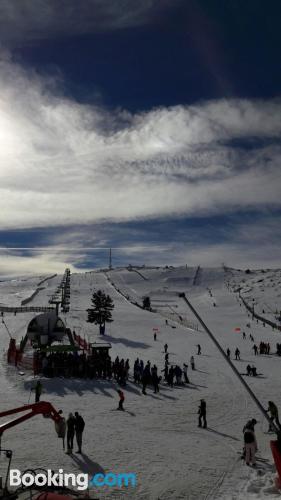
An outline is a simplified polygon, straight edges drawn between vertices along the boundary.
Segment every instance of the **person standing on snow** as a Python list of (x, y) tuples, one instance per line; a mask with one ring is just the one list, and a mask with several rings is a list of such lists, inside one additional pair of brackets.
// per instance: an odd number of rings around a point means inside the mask
[(82, 453), (82, 437), (85, 425), (84, 419), (82, 417), (78, 412), (75, 412), (75, 428), (76, 438), (78, 449), (77, 453)]
[(248, 465), (252, 464), (254, 467), (256, 464), (255, 454), (257, 451), (257, 444), (254, 430), (254, 426), (253, 421), (257, 422), (253, 418), (252, 421), (248, 422), (244, 428), (243, 433), (244, 431), (244, 439), (245, 459), (246, 465), (250, 466)]
[(230, 359), (230, 356), (231, 352), (229, 348), (228, 347), (226, 353), (228, 358)]
[(168, 346), (167, 342), (164, 346), (164, 352), (166, 355), (167, 352)]
[(198, 411), (199, 418), (198, 419), (198, 427), (202, 427), (202, 418), (203, 420), (203, 428), (205, 428), (207, 427), (206, 414), (206, 403), (204, 399), (201, 399), (200, 401), (200, 405)]
[(142, 394), (146, 395), (146, 388), (149, 383), (151, 379), (150, 362), (147, 362), (147, 363), (143, 372), (142, 378), (141, 383), (142, 381)]
[(197, 354), (198, 355), (202, 354), (201, 353), (201, 347), (199, 343), (197, 346), (198, 349)]
[(191, 366), (192, 370), (195, 370), (195, 365), (194, 356), (191, 356), (190, 361)]
[(158, 393), (159, 391), (159, 379), (157, 371), (157, 369), (156, 365), (154, 365), (151, 370), (151, 376), (152, 384), (154, 389), (154, 393)]
[(125, 398), (123, 391), (119, 389), (120, 390), (117, 390), (120, 399), (119, 400), (119, 404), (117, 409), (120, 410), (124, 411), (123, 405)]
[(189, 381), (187, 373), (188, 365), (184, 363), (183, 365), (183, 369), (184, 381), (185, 383), (189, 383)]
[(256, 344), (255, 343), (253, 347), (255, 355), (255, 356), (258, 355), (258, 348)]
[(58, 437), (62, 439), (63, 441), (63, 449), (65, 449), (65, 444), (66, 426), (66, 422), (64, 417), (62, 416), (63, 412), (64, 411), (60, 410), (58, 412), (61, 418), (56, 423), (55, 421), (55, 426)]
[(40, 400), (40, 399), (42, 392), (42, 385), (40, 381), (37, 381), (36, 385), (31, 389), (35, 391), (35, 403), (39, 402)]
[(69, 414), (68, 418), (66, 422), (67, 428), (67, 453), (70, 454), (72, 453), (73, 447), (73, 443), (75, 432), (75, 418), (72, 413), (69, 413)]
[(235, 358), (236, 360), (240, 360), (240, 350), (237, 348), (236, 347), (235, 354)]

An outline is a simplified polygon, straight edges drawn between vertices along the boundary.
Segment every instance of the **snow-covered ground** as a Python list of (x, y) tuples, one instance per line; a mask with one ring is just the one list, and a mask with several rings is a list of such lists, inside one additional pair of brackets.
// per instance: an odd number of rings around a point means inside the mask
[[(132, 368), (136, 356), (164, 368), (164, 344), (168, 342), (171, 364), (190, 363), (190, 356), (195, 355), (196, 371), (189, 370), (190, 386), (169, 388), (163, 383), (157, 396), (149, 387), (147, 396), (141, 395), (141, 389), (130, 382), (125, 389), (125, 413), (112, 411), (117, 407), (116, 383), (107, 381), (68, 379), (43, 379), (44, 399), (53, 403), (56, 408), (62, 408), (65, 414), (78, 410), (86, 420), (83, 455), (67, 455), (63, 453), (61, 441), (56, 438), (51, 421), (37, 417), (5, 433), (1, 444), (14, 450), (13, 466), (22, 470), (28, 467), (62, 468), (67, 472), (132, 472), (137, 474), (137, 487), (133, 489), (101, 489), (96, 492), (90, 491), (98, 498), (134, 498), (142, 500), (191, 499), (238, 499), (279, 498), (279, 493), (274, 486), (275, 471), (269, 445), (271, 436), (266, 433), (268, 425), (218, 350), (198, 323), (177, 292), (184, 291), (224, 349), (230, 348), (232, 359), (237, 346), (241, 352), (241, 361), (233, 361), (241, 373), (245, 373), (247, 363), (255, 364), (259, 377), (246, 380), (266, 408), (269, 399), (280, 405), (280, 386), (281, 358), (275, 355), (275, 344), (281, 340), (281, 333), (252, 320), (237, 299), (237, 295), (224, 284), (230, 280), (233, 286), (244, 286), (245, 297), (259, 304), (259, 310), (280, 307), (280, 269), (249, 274), (232, 270), (231, 276), (222, 269), (162, 268), (130, 270), (120, 268), (106, 273), (98, 272), (71, 275), (71, 311), (62, 317), (68, 326), (91, 341), (100, 340), (98, 328), (86, 322), (88, 308), (93, 290), (102, 289), (113, 298), (115, 306), (113, 313), (114, 322), (107, 326), (105, 339), (112, 344), (111, 355), (130, 359)], [(27, 374), (21, 377), (13, 367), (7, 367), (4, 351), (7, 347), (9, 339), (6, 329), (1, 325), (0, 347), (3, 355), (1, 365), (2, 410), (28, 403), (33, 377)], [(22, 298), (32, 294), (41, 278), (37, 277), (0, 283), (0, 303), (8, 305), (20, 305)], [(242, 444), (242, 429), (247, 420), (254, 417), (258, 420), (256, 431), (259, 449), (257, 469), (247, 468), (240, 459)], [(24, 335), (27, 325), (35, 313), (5, 314), (5, 321), (12, 335), (19, 339)], [(60, 282), (61, 275), (44, 282), (40, 291), (29, 305), (48, 305), (49, 298)], [(272, 343), (272, 355), (254, 356), (253, 344), (248, 337), (251, 332), (258, 344), (260, 340)], [(201, 398), (206, 398), (208, 430), (197, 428), (197, 409)], [(142, 302), (143, 295), (149, 295), (155, 313), (145, 311), (134, 305), (130, 301)], [(153, 328), (159, 328), (158, 341), (153, 341)], [(1, 472), (5, 469), (5, 458), (1, 456)], [(197, 343), (202, 346), (202, 355), (197, 355)], [(241, 338), (244, 330), (248, 338)], [(194, 324), (194, 329), (185, 325)]]

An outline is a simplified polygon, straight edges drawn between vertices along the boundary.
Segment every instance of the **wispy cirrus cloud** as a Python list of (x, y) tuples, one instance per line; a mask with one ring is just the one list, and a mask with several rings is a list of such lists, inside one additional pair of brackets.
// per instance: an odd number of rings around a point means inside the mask
[[(98, 107), (83, 105), (63, 96), (59, 82), (51, 78), (47, 79), (14, 63), (8, 53), (3, 53), (0, 67), (0, 228), (40, 227), (109, 221), (125, 221), (159, 217), (208, 214), (247, 208), (258, 209), (265, 206), (280, 206), (280, 170), (281, 148), (279, 141), (281, 129), (281, 103), (277, 100), (258, 101), (243, 99), (221, 100), (194, 105), (155, 109), (134, 115), (123, 110), (109, 111)], [(246, 142), (254, 139), (256, 143), (249, 148)]]
[(0, 7), (0, 22), (1, 40), (10, 45), (15, 45), (20, 41), (27, 43), (40, 39), (49, 38), (56, 36), (68, 36), (70, 32), (72, 36), (91, 33), (98, 33), (106, 31), (138, 26), (152, 22), (160, 14), (180, 0), (160, 0), (143, 0), (139, 2), (132, 0), (84, 0), (80, 2), (73, 0), (60, 0), (59, 5), (57, 0), (37, 0), (33, 2), (26, 0), (1, 0)]

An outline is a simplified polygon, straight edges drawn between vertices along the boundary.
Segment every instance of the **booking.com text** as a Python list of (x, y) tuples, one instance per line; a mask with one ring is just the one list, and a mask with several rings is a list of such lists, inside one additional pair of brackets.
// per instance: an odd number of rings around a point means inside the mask
[(57, 473), (47, 468), (46, 473), (42, 472), (34, 474), (29, 472), (21, 473), (21, 471), (17, 469), (11, 469), (9, 475), (10, 486), (39, 487), (45, 486), (52, 487), (63, 487), (61, 486), (77, 488), (77, 490), (85, 490), (89, 488), (112, 487), (136, 487), (136, 473), (97, 473), (92, 476), (86, 473), (66, 473), (60, 468)]

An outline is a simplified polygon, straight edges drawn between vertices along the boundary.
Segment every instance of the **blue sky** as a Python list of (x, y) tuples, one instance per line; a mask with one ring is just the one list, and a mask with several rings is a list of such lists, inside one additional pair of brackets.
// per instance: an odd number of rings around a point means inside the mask
[(119, 265), (134, 264), (219, 265), (223, 262), (238, 267), (280, 267), (280, 202), (281, 116), (279, 51), (281, 36), (279, 28), (280, 2), (203, 0), (145, 0), (138, 2), (131, 0), (86, 0), (79, 2), (72, 0), (2, 0), (0, 4), (0, 218), (1, 276), (34, 272), (60, 272), (67, 264), (74, 270), (107, 265), (109, 247), (113, 247), (114, 264)]

